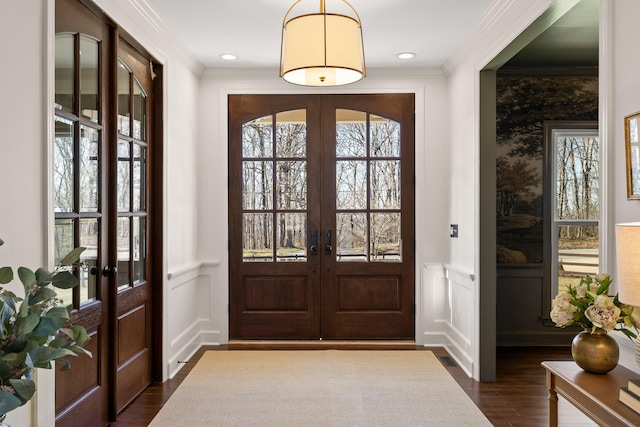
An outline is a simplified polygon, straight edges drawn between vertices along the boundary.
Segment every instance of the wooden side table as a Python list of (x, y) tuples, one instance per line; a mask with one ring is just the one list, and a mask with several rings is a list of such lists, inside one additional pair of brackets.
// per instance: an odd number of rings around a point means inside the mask
[(640, 379), (640, 375), (620, 365), (607, 374), (593, 374), (585, 372), (572, 361), (545, 361), (541, 364), (546, 370), (546, 384), (549, 391), (549, 426), (558, 427), (558, 394), (564, 398), (595, 422), (602, 426), (640, 426), (640, 415), (619, 401), (619, 388), (627, 386), (629, 379)]

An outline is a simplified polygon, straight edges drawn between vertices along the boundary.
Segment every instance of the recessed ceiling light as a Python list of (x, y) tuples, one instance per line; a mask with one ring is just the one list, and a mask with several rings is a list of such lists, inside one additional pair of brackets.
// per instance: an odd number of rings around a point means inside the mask
[(415, 57), (416, 55), (415, 53), (411, 52), (402, 52), (395, 55), (400, 59), (411, 59)]
[(236, 55), (227, 53), (228, 54), (223, 54), (219, 55), (222, 59), (231, 61), (232, 60), (236, 60), (237, 58), (237, 56)]

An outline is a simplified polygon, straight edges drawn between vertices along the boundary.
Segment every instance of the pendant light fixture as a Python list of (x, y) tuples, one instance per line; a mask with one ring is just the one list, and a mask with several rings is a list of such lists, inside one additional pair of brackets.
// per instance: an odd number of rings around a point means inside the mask
[(337, 86), (356, 82), (366, 76), (362, 30), (360, 18), (354, 8), (345, 0), (338, 0), (347, 6), (346, 10), (352, 12), (354, 16), (328, 12), (326, 8), (326, 0), (320, 0), (319, 12), (294, 14), (294, 9), (303, 9), (297, 6), (304, 0), (297, 0), (286, 13), (283, 21), (280, 66), (280, 76), (290, 83), (307, 86)]

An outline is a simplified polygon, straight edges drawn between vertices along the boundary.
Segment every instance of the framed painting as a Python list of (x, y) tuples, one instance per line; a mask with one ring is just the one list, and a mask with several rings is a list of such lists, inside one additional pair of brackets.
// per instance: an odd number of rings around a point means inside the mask
[(640, 200), (640, 136), (639, 132), (640, 122), (640, 112), (626, 116), (624, 120), (625, 128), (626, 171), (627, 191), (627, 198)]

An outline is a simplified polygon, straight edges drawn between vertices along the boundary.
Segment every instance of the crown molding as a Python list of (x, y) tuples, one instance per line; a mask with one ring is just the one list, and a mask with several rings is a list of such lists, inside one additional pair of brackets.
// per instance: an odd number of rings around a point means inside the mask
[(197, 59), (184, 45), (176, 34), (146, 0), (94, 0), (97, 5), (119, 26), (134, 38), (151, 54), (161, 63), (166, 64), (171, 56), (179, 58), (196, 76), (200, 76), (204, 70), (204, 66)]
[(463, 42), (445, 62), (442, 67), (445, 75), (449, 76), (458, 65), (475, 50), (488, 31), (500, 20), (513, 4), (516, 0), (495, 0), (481, 18), (474, 26)]

